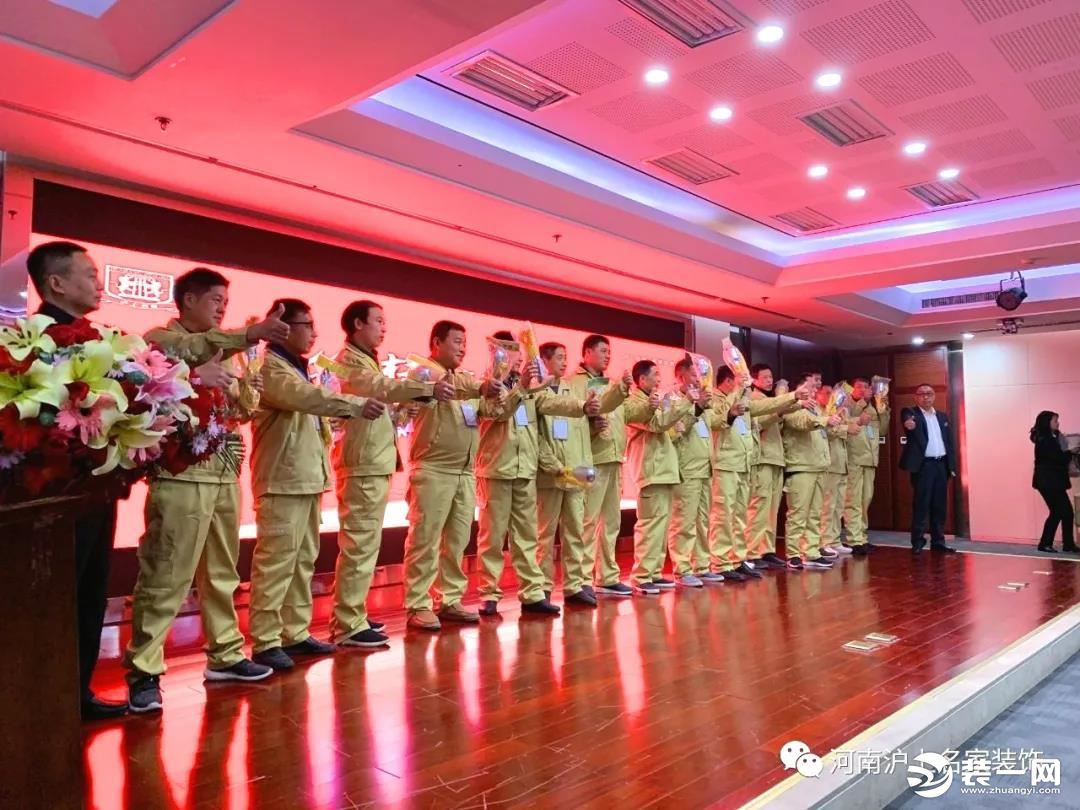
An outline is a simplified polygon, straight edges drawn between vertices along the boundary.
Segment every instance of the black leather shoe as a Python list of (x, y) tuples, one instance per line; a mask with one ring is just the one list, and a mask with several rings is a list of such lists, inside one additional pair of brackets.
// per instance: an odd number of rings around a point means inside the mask
[(1061, 549), (1065, 553), (1080, 553), (1080, 547), (1073, 545), (1066, 545)]
[(912, 555), (919, 555), (923, 552), (924, 546), (922, 545), (916, 545), (912, 547)]
[(1039, 545), (1037, 548), (1038, 551), (1046, 553), (1057, 553), (1057, 550), (1052, 546), (1047, 546)]
[(116, 702), (103, 700), (94, 696), (81, 702), (81, 718), (85, 721), (112, 719), (118, 718), (126, 714), (128, 710), (127, 702)]
[(931, 544), (931, 551), (936, 553), (949, 554), (953, 554), (958, 552), (955, 548), (942, 544)]
[(552, 603), (546, 598), (537, 601), (521, 604), (521, 612), (528, 613), (552, 616), (556, 616), (560, 614), (560, 608)]

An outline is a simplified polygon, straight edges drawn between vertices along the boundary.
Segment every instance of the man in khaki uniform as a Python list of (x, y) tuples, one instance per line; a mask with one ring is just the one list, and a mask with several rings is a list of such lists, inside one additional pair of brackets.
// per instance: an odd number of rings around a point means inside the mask
[(746, 518), (750, 493), (750, 478), (758, 453), (758, 440), (754, 434), (753, 419), (785, 411), (798, 396), (795, 392), (776, 397), (754, 399), (746, 397), (744, 383), (736, 379), (733, 371), (725, 366), (716, 371), (716, 386), (711, 407), (716, 416), (713, 433), (713, 480), (709, 529), (709, 544), (712, 570), (726, 580), (739, 582), (763, 577), (748, 561), (749, 554), (746, 541), (747, 525)]
[[(270, 676), (274, 670), (247, 660), (232, 596), (240, 582), (236, 566), (239, 552), (239, 508), (238, 466), (244, 450), (239, 434), (229, 436), (225, 450), (233, 456), (229, 464), (221, 453), (174, 476), (163, 472), (150, 481), (145, 510), (146, 530), (139, 543), (139, 573), (133, 593), (132, 635), (125, 651), (130, 711), (142, 713), (162, 710), (159, 679), (166, 669), (163, 650), (167, 634), (194, 582), (196, 586), (208, 658), (205, 679), (215, 681), (229, 680), (254, 681)], [(282, 338), (289, 330), (276, 314), (245, 329), (224, 330), (220, 328), (228, 302), (228, 280), (217, 271), (198, 267), (175, 280), (174, 296), (180, 315), (165, 326), (148, 331), (146, 340), (195, 367), (217, 360), (234, 372), (233, 356), (268, 338)], [(257, 380), (226, 379), (226, 392), (240, 420), (248, 421), (258, 401)]]
[(319, 549), (321, 496), (331, 485), (327, 450), (331, 437), (327, 418), (349, 418), (361, 416), (365, 401), (349, 395), (337, 394), (309, 382), (307, 356), (317, 335), (310, 306), (298, 299), (281, 299), (273, 306), (283, 308), (282, 319), (291, 327), (286, 340), (272, 342), (265, 353), (262, 371), (264, 390), (253, 424), (252, 484), (256, 515), (257, 537), (252, 563), (249, 626), (256, 661), (281, 671), (293, 667), (293, 656), (329, 654), (336, 648), (311, 636), (309, 628), (312, 614), (311, 582)]
[[(823, 475), (830, 463), (827, 429), (839, 425), (841, 421), (840, 416), (824, 417), (815, 401), (810, 407), (786, 414), (783, 418), (783, 440), (785, 453), (787, 509), (786, 536), (788, 567), (794, 570), (806, 568), (821, 570), (831, 569), (831, 563), (821, 554), (821, 514), (823, 494)], [(800, 377), (799, 384), (812, 383), (816, 394), (817, 384), (815, 374), (805, 373)]]
[(348, 371), (339, 375), (342, 392), (364, 399), (363, 418), (347, 420), (332, 452), (339, 516), (338, 554), (335, 571), (335, 596), (331, 630), (334, 641), (343, 646), (368, 648), (384, 646), (388, 641), (383, 625), (369, 618), (365, 604), (376, 566), (392, 474), (402, 467), (396, 444), (395, 409), (386, 407), (388, 403), (405, 403), (437, 396), (447, 399), (454, 393), (448, 382), (437, 385), (410, 380), (398, 381), (382, 374), (377, 352), (384, 339), (387, 327), (383, 308), (373, 301), (356, 301), (345, 308), (340, 322), (347, 339), (335, 361)]
[(694, 412), (694, 403), (682, 397), (665, 404), (659, 390), (659, 370), (653, 361), (643, 360), (635, 363), (632, 373), (636, 387), (623, 406), (627, 437), (627, 465), (639, 488), (637, 503), (637, 518), (634, 531), (634, 560), (633, 577), (637, 592), (644, 595), (658, 594), (661, 590), (675, 588), (675, 582), (662, 578), (665, 544), (671, 517), (673, 489), (680, 481), (678, 455), (669, 433), (676, 423)]
[(881, 440), (887, 433), (891, 419), (887, 401), (880, 413), (876, 407), (869, 382), (861, 377), (852, 381), (854, 409), (853, 414), (860, 429), (847, 437), (848, 461), (848, 475), (844, 517), (846, 532), (846, 544), (857, 556), (865, 555), (872, 547), (868, 540), (868, 510), (874, 495), (876, 472), (878, 466)]
[[(854, 420), (847, 417), (847, 410), (845, 406), (841, 424), (827, 429), (830, 458), (830, 464), (822, 477), (822, 500), (821, 533), (822, 555), (830, 560), (842, 554), (850, 554), (850, 550), (840, 544), (843, 510), (846, 494), (849, 465), (847, 447), (848, 438), (851, 433), (858, 433), (860, 429)], [(833, 391), (832, 386), (822, 386), (817, 393), (817, 403), (822, 410), (826, 407)]]
[(676, 380), (681, 393), (689, 400), (704, 403), (695, 408), (695, 412), (682, 418), (673, 428), (673, 442), (679, 458), (680, 482), (673, 490), (672, 515), (668, 539), (668, 550), (677, 584), (683, 587), (702, 587), (705, 583), (722, 584), (723, 576), (710, 570), (709, 540), (709, 521), (712, 499), (712, 432), (716, 413), (708, 405), (710, 392), (701, 390), (701, 383), (691, 358), (688, 354), (675, 367)]
[[(748, 557), (756, 569), (786, 569), (786, 562), (776, 554), (778, 513), (784, 487), (784, 450), (781, 430), (782, 416), (799, 408), (799, 401), (793, 401), (780, 411), (758, 417), (755, 425), (758, 441), (758, 452), (750, 479), (750, 496), (748, 504), (746, 541)], [(750, 368), (753, 383), (750, 393), (751, 402), (768, 399), (774, 396), (774, 373), (767, 364), (756, 364)]]
[[(429, 338), (432, 359), (447, 370), (446, 382), (455, 387), (453, 400), (425, 403), (415, 417), (410, 456), (411, 470), (408, 493), (410, 523), (404, 551), (404, 587), (408, 626), (426, 630), (440, 630), (442, 620), (469, 623), (480, 621), (478, 613), (463, 607), (461, 601), (468, 583), (462, 564), (463, 553), (469, 541), (475, 508), (474, 463), (478, 446), (480, 416), (501, 414), (502, 405), (493, 400), (507, 396), (499, 383), (482, 383), (470, 374), (459, 370), (466, 351), (465, 327), (450, 321), (436, 322)], [(433, 590), (441, 603), (438, 617), (433, 611)]]
[[(479, 448), (476, 462), (479, 529), (477, 545), (482, 615), (496, 615), (498, 602), (502, 595), (499, 585), (504, 565), (503, 545), (509, 530), (511, 557), (518, 583), (518, 596), (524, 612), (555, 616), (560, 610), (549, 601), (551, 590), (538, 557), (537, 526), (538, 420), (543, 417), (570, 419), (599, 414), (600, 400), (593, 391), (583, 400), (558, 394), (546, 385), (538, 390), (533, 390), (538, 381), (536, 365), (528, 362), (511, 389), (501, 415), (481, 419)], [(564, 594), (574, 594), (580, 590), (580, 582), (564, 585)], [(514, 340), (509, 332), (499, 332), (493, 337), (503, 340)], [(572, 563), (565, 567), (574, 570), (579, 567)]]
[[(616, 548), (621, 526), (622, 465), (625, 458), (627, 440), (622, 406), (604, 415), (590, 419), (592, 461), (597, 473), (595, 484), (586, 492), (585, 503), (584, 536), (586, 544), (595, 544), (596, 554), (594, 581), (596, 594), (625, 597), (632, 596), (633, 590), (620, 580), (621, 573), (616, 556)], [(611, 356), (610, 342), (605, 336), (593, 334), (583, 341), (581, 365), (569, 384), (573, 395), (582, 398), (586, 397), (590, 381), (603, 378), (607, 371)], [(623, 385), (629, 388), (624, 375)]]
[[(595, 607), (597, 603), (592, 580), (596, 561), (596, 543), (584, 534), (585, 490), (560, 483), (559, 476), (565, 470), (593, 466), (589, 421), (584, 417), (570, 417), (540, 414), (538, 436), (537, 500), (538, 504), (538, 557), (544, 577), (544, 590), (551, 592), (554, 580), (554, 542), (557, 529), (560, 534), (564, 597), (566, 603)], [(541, 357), (552, 379), (550, 390), (560, 397), (572, 397), (571, 388), (565, 377), (568, 360), (566, 347), (557, 343), (545, 343), (540, 348)], [(621, 406), (628, 392), (624, 383), (608, 387), (600, 398), (597, 415), (605, 414)]]

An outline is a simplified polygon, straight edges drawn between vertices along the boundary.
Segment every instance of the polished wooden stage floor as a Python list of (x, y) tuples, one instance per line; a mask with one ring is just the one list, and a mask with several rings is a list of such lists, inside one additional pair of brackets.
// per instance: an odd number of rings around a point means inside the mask
[[(170, 641), (164, 715), (86, 726), (87, 806), (101, 808), (218, 808), (485, 807), (738, 806), (785, 777), (776, 752), (787, 740), (800, 739), (822, 755), (1080, 601), (1080, 566), (1076, 562), (970, 554), (913, 557), (902, 549), (880, 547), (867, 559), (846, 559), (831, 572), (771, 573), (762, 581), (602, 602), (598, 609), (572, 609), (557, 620), (521, 618), (513, 598), (503, 601), (501, 618), (431, 634), (405, 631), (398, 586), (373, 592), (374, 614), (387, 621), (393, 646), (380, 652), (344, 651), (256, 685), (204, 684), (196, 616), (181, 618)], [(121, 623), (104, 640), (98, 691), (118, 698), (123, 690), (118, 656), (128, 628)], [(874, 653), (848, 653), (841, 645), (875, 630), (900, 636), (900, 642)], [(316, 599), (317, 634), (324, 634), (330, 599)], [(998, 589), (1006, 580), (1031, 583), (1019, 592)]]

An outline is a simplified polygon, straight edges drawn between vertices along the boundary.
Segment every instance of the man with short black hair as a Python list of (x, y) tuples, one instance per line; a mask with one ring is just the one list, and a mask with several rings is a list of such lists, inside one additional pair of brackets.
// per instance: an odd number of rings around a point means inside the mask
[(926, 544), (925, 535), (928, 523), (931, 536), (931, 550), (942, 553), (954, 553), (955, 549), (946, 545), (944, 528), (947, 512), (946, 500), (949, 480), (956, 476), (957, 464), (952, 433), (948, 416), (934, 409), (936, 393), (932, 385), (925, 383), (917, 386), (915, 393), (916, 407), (903, 409), (902, 417), (906, 440), (900, 462), (900, 467), (910, 473), (913, 491), (911, 541), (913, 554), (921, 553)]
[(289, 298), (276, 300), (271, 308), (290, 329), (283, 340), (272, 340), (265, 353), (262, 369), (264, 391), (254, 419), (254, 438), (251, 468), (256, 517), (257, 539), (252, 560), (249, 623), (255, 661), (281, 671), (294, 667), (293, 657), (332, 654), (335, 645), (316, 640), (310, 633), (312, 610), (311, 582), (319, 549), (322, 494), (330, 487), (329, 448), (331, 437), (328, 418), (356, 418), (364, 412), (365, 402), (355, 396), (335, 393), (310, 382), (308, 357), (317, 336), (311, 307), (303, 300)]
[(637, 593), (644, 595), (654, 595), (675, 587), (675, 583), (662, 577), (666, 537), (670, 525), (673, 489), (680, 481), (678, 454), (668, 433), (671, 428), (694, 411), (694, 402), (681, 396), (673, 402), (661, 396), (659, 370), (652, 360), (640, 360), (632, 368), (635, 388), (623, 406), (627, 437), (626, 448), (628, 467), (638, 486), (637, 515), (634, 532), (634, 558), (633, 577)]
[[(159, 678), (165, 671), (164, 646), (168, 633), (192, 585), (196, 584), (208, 662), (204, 675), (208, 681), (258, 681), (272, 674), (272, 669), (246, 659), (233, 596), (241, 580), (238, 575), (240, 494), (238, 475), (244, 442), (237, 432), (226, 438), (226, 451), (236, 456), (231, 464), (220, 453), (175, 475), (162, 472), (150, 481), (145, 508), (145, 531), (139, 542), (139, 572), (133, 592), (131, 637), (124, 654), (129, 692), (129, 708), (137, 714), (162, 710)], [(221, 329), (228, 301), (228, 280), (218, 272), (201, 266), (178, 277), (173, 288), (178, 317), (146, 334), (146, 340), (195, 367), (210, 361), (221, 364), (229, 377), (223, 386), (239, 419), (249, 421), (259, 400), (260, 377), (236, 381), (233, 357), (264, 339), (288, 335), (288, 328), (274, 312), (260, 323), (234, 330)]]
[[(799, 409), (800, 405), (796, 400), (778, 411), (757, 417), (755, 427), (758, 439), (758, 450), (750, 480), (750, 493), (747, 510), (746, 544), (748, 559), (756, 569), (760, 568), (786, 570), (786, 563), (777, 553), (777, 524), (784, 483), (784, 452), (781, 428), (783, 414)], [(752, 387), (750, 391), (751, 403), (775, 398), (773, 369), (763, 362), (751, 366)]]
[(407, 416), (418, 401), (430, 399), (437, 394), (444, 399), (453, 394), (450, 385), (395, 379), (382, 374), (378, 354), (387, 330), (385, 311), (377, 302), (363, 300), (350, 303), (342, 313), (341, 324), (346, 340), (335, 361), (346, 370), (339, 374), (342, 392), (362, 399), (365, 405), (360, 418), (346, 420), (332, 453), (339, 517), (338, 552), (335, 570), (334, 608), (331, 623), (332, 638), (342, 646), (372, 648), (384, 646), (388, 641), (383, 624), (370, 619), (365, 604), (376, 566), (392, 474), (402, 468), (396, 445), (396, 422), (400, 414)]
[[(408, 627), (432, 631), (441, 630), (441, 620), (463, 623), (478, 623), (480, 614), (461, 605), (469, 581), (461, 563), (470, 537), (475, 508), (475, 483), (474, 466), (479, 440), (479, 416), (500, 413), (505, 390), (499, 382), (484, 383), (461, 368), (466, 352), (466, 330), (461, 324), (443, 319), (434, 325), (429, 338), (430, 358), (447, 372), (440, 385), (453, 387), (452, 398), (422, 404), (415, 418), (410, 454), (409, 507), (409, 529), (404, 548), (404, 592)], [(441, 605), (437, 616), (434, 611), (433, 592)]]
[[(76, 612), (80, 689), (80, 712), (84, 720), (113, 718), (126, 713), (127, 704), (103, 700), (95, 696), (91, 688), (92, 676), (98, 659), (105, 609), (110, 562), (115, 532), (117, 507), (115, 497), (87, 508), (75, 520), (75, 560)], [(68, 325), (85, 318), (99, 307), (103, 287), (95, 264), (82, 246), (71, 242), (56, 241), (39, 245), (30, 252), (27, 262), (29, 276), (42, 302), (37, 314), (48, 316), (60, 325)]]
[[(589, 418), (592, 460), (597, 472), (595, 484), (585, 494), (584, 543), (595, 545), (595, 593), (604, 595), (626, 597), (633, 595), (633, 589), (620, 581), (621, 573), (616, 556), (616, 547), (621, 525), (622, 468), (626, 453), (627, 439), (623, 410), (625, 404), (604, 415)], [(582, 400), (593, 386), (600, 386), (596, 390), (607, 390), (611, 385), (605, 376), (611, 359), (611, 343), (604, 335), (593, 334), (586, 337), (582, 346), (582, 360), (578, 370), (570, 382), (571, 392)], [(625, 373), (622, 382), (624, 391), (628, 391), (632, 381), (630, 373)]]
[[(538, 524), (537, 554), (544, 577), (544, 589), (550, 592), (554, 586), (554, 541), (557, 530), (560, 536), (564, 599), (568, 605), (595, 607), (597, 603), (593, 580), (596, 558), (596, 541), (584, 533), (585, 490), (559, 482), (563, 470), (593, 466), (588, 419), (584, 416), (563, 416), (541, 413), (539, 417), (537, 486)], [(566, 374), (568, 358), (566, 346), (550, 341), (538, 349), (546, 369), (552, 378), (550, 390), (560, 397), (574, 397)], [(620, 384), (608, 387), (599, 400), (597, 412), (601, 415), (620, 407), (627, 394), (625, 386)]]
[(868, 511), (874, 495), (876, 472), (879, 461), (881, 439), (889, 432), (890, 414), (887, 401), (882, 403), (882, 410), (878, 410), (869, 381), (863, 378), (854, 378), (852, 398), (854, 404), (853, 415), (861, 430), (847, 437), (848, 471), (844, 515), (846, 535), (846, 544), (856, 556), (863, 556), (873, 547), (868, 540)]
[[(809, 407), (783, 415), (783, 439), (785, 454), (787, 507), (786, 526), (787, 564), (791, 570), (830, 570), (832, 563), (821, 554), (821, 517), (823, 490), (823, 474), (830, 466), (830, 459), (827, 429), (841, 424), (840, 416), (825, 417), (815, 401)], [(820, 384), (820, 375), (814, 372), (804, 372), (799, 379), (799, 386), (809, 385), (815, 395)]]

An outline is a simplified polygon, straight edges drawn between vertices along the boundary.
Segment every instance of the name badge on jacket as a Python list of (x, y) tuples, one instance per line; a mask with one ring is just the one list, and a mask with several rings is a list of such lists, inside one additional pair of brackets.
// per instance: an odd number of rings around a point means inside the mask
[(518, 427), (527, 427), (529, 424), (528, 413), (525, 404), (521, 402), (515, 412), (515, 422)]
[(569, 424), (566, 418), (562, 417), (555, 417), (552, 422), (552, 428), (553, 438), (560, 441), (567, 441), (569, 437)]
[(695, 422), (695, 430), (698, 437), (705, 439), (710, 438), (708, 427), (703, 420), (700, 419)]
[(742, 416), (738, 416), (734, 421), (734, 426), (740, 434), (745, 436), (749, 433), (749, 429), (746, 422)]
[(470, 403), (464, 401), (461, 405), (461, 409), (465, 426), (472, 428), (476, 428), (478, 425), (477, 414), (476, 408)]
[(865, 429), (866, 435), (872, 440), (875, 438), (874, 427), (870, 424), (866, 424)]

